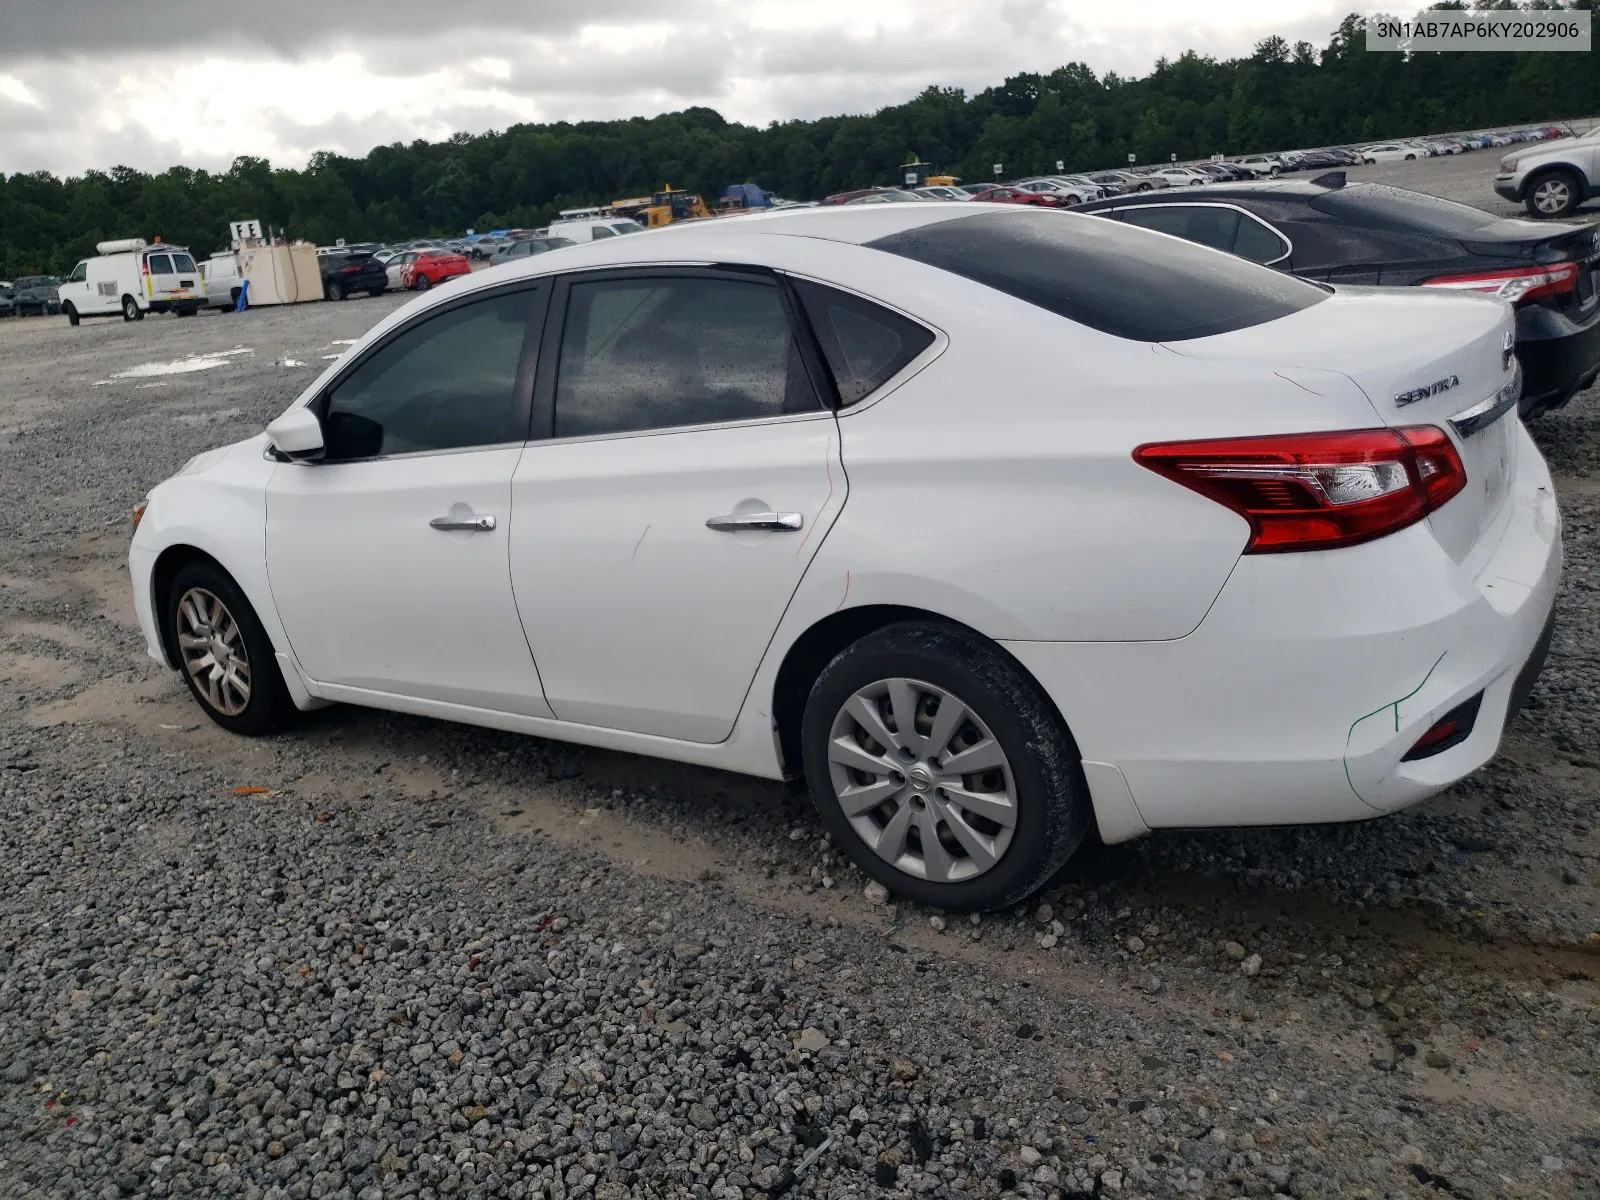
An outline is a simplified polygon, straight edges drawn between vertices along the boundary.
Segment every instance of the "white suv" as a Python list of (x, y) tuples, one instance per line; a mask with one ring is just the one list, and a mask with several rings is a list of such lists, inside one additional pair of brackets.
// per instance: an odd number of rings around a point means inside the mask
[(1514, 151), (1501, 159), (1499, 172), (1494, 179), (1494, 190), (1505, 199), (1524, 204), (1532, 217), (1543, 219), (1555, 219), (1570, 216), (1583, 201), (1596, 194), (1597, 157), (1600, 153), (1600, 126), (1581, 137), (1560, 139), (1547, 144), (1531, 145)]

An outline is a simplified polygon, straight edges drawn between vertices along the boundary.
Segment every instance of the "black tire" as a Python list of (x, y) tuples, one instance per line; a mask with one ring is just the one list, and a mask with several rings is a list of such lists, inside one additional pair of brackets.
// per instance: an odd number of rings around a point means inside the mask
[(1147, 183), (1136, 185), (1135, 191), (1140, 192), (1147, 192), (1152, 190), (1153, 185)]
[(1405, 154), (1405, 161), (1416, 161), (1416, 154)]
[(346, 294), (342, 285), (337, 281), (330, 281), (325, 290), (325, 296), (328, 301), (341, 301), (346, 298)]
[(78, 326), (80, 323), (80, 318), (74, 306), (70, 302), (64, 305), (63, 311), (67, 317), (70, 326)]
[[(802, 721), (801, 742), (805, 771), (814, 802), (838, 846), (868, 875), (897, 895), (944, 911), (984, 911), (1018, 904), (1045, 885), (1075, 851), (1093, 826), (1092, 808), (1076, 745), (1053, 706), (1015, 661), (991, 643), (962, 629), (932, 622), (906, 622), (885, 627), (846, 648), (829, 663), (812, 687)], [(985, 727), (1009, 763), (1016, 821), (1009, 841), (993, 865), (956, 882), (937, 882), (895, 865), (874, 850), (839, 804), (829, 757), (835, 723), (858, 692), (890, 679), (911, 680), (947, 692)], [(972, 862), (946, 822), (940, 822), (947, 855)], [(958, 741), (981, 732), (960, 724), (952, 735)], [(925, 793), (906, 795), (905, 803), (921, 811)], [(879, 816), (865, 813), (857, 818), (877, 824)], [(919, 717), (938, 715), (918, 707)]]
[(125, 321), (134, 321), (144, 319), (144, 311), (140, 309), (134, 297), (130, 295), (124, 295), (121, 306), (122, 316)]
[(426, 291), (430, 289), (432, 284), (428, 276), (420, 272), (415, 275), (413, 289), (419, 291)]
[(1558, 168), (1541, 172), (1528, 180), (1524, 186), (1524, 202), (1526, 210), (1534, 219), (1561, 219), (1574, 213), (1584, 198), (1585, 189), (1583, 181), (1574, 171)]
[(173, 314), (176, 318), (182, 318), (194, 315), (195, 310), (184, 306), (177, 306), (172, 310)]
[(387, 289), (384, 287), (374, 287), (368, 289), (368, 295), (372, 298), (377, 298), (383, 296)]
[[(215, 723), (228, 731), (246, 736), (259, 736), (272, 731), (295, 710), (279, 672), (273, 647), (251, 605), (228, 574), (213, 562), (201, 560), (188, 563), (178, 569), (164, 604), (165, 629), (179, 657), (179, 671), (197, 703)], [(220, 709), (201, 687), (187, 665), (181, 644), (180, 605), (194, 592), (203, 592), (219, 601), (237, 628), (243, 646), (250, 685), (248, 699), (240, 711), (232, 713)]]

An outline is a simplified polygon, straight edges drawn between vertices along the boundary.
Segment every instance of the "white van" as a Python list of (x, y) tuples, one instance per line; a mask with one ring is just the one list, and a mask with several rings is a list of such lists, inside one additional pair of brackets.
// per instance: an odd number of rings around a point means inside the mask
[(239, 298), (243, 280), (236, 251), (223, 251), (212, 255), (208, 260), (201, 264), (201, 274), (205, 284), (206, 304), (227, 309), (235, 307)]
[(77, 325), (81, 316), (121, 314), (125, 321), (142, 320), (146, 312), (172, 312), (179, 316), (192, 316), (206, 301), (205, 281), (186, 248), (157, 243), (153, 246), (138, 238), (102, 242), (97, 245), (98, 256), (80, 261), (58, 291), (62, 309), (71, 324)]
[(563, 238), (576, 243), (644, 231), (644, 227), (632, 219), (614, 216), (589, 218), (583, 217), (560, 219), (552, 222), (548, 228), (548, 236)]

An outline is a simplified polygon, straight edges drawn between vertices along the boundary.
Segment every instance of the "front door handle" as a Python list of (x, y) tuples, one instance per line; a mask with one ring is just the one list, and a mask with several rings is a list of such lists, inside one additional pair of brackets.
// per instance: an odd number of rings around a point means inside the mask
[(494, 515), (448, 516), (432, 518), (429, 523), (431, 528), (442, 531), (456, 531), (485, 532), (495, 530), (497, 523)]
[(705, 524), (712, 530), (728, 532), (755, 531), (799, 531), (803, 525), (802, 514), (791, 512), (772, 512), (768, 511), (725, 515), (708, 519)]

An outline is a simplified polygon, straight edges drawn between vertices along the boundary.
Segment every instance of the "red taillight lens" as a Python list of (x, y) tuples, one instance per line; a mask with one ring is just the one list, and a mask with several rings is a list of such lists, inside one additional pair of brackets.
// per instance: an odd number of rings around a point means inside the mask
[(352, 265), (343, 266), (340, 270), (341, 273), (359, 273), (361, 269), (359, 265)]
[(1578, 263), (1558, 263), (1549, 265), (1442, 276), (1425, 281), (1421, 286), (1475, 291), (1515, 302), (1527, 301), (1577, 289), (1579, 267)]
[(1251, 524), (1251, 536), (1243, 553), (1283, 552), (1332, 548), (1372, 540), (1410, 525), (1449, 500), (1466, 485), (1465, 470), (1449, 436), (1434, 426), (1205, 440), (1144, 445), (1134, 450), (1134, 461), (1236, 511)]

